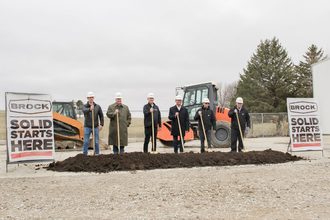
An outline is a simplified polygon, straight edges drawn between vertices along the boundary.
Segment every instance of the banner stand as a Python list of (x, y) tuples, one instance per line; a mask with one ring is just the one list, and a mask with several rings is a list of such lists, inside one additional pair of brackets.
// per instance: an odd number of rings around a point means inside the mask
[(7, 129), (8, 123), (8, 119), (6, 118), (8, 118), (7, 114), (8, 111), (7, 102), (8, 104), (7, 99), (7, 93), (5, 96), (5, 115), (6, 131), (6, 151), (7, 155), (6, 158), (6, 174), (8, 173), (8, 169), (9, 157), (8, 140), (8, 127)]
[(20, 163), (26, 164), (27, 163), (41, 163), (54, 162), (55, 160), (54, 132), (53, 123), (52, 109), (51, 96), (47, 94), (23, 93), (16, 93), (6, 92), (5, 95), (6, 106), (5, 104), (6, 114), (6, 149), (7, 153), (6, 164), (6, 173), (8, 173), (9, 164), (17, 164), (18, 167)]
[(25, 164), (40, 163), (48, 163), (55, 162), (55, 160), (31, 160), (29, 161), (24, 161), (12, 162), (8, 163), (8, 161), (6, 161), (6, 173), (8, 173), (8, 166), (9, 164), (12, 165), (17, 165), (18, 168), (20, 165), (21, 164)]
[(317, 151), (322, 151), (322, 157), (324, 156), (323, 141), (321, 128), (320, 109), (317, 100), (310, 98), (287, 98), (287, 104), (288, 116), (289, 128), (290, 134), (289, 132), (290, 140), (288, 146), (287, 152), (293, 153), (294, 152)]
[[(299, 152), (314, 151), (318, 151), (316, 150), (310, 150), (296, 151), (292, 151), (291, 142), (291, 138), (290, 138), (287, 148), (287, 153), (293, 154), (291, 153), (295, 152)], [(324, 157), (324, 149), (320, 150), (318, 150), (322, 152), (322, 157)]]
[(291, 138), (290, 138), (287, 148), (287, 153), (291, 153), (292, 155), (291, 142)]

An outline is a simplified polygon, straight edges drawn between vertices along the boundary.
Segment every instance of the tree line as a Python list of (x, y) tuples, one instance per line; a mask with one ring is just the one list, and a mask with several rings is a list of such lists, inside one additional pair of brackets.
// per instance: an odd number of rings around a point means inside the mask
[[(275, 38), (262, 40), (248, 62), (246, 67), (243, 70), (238, 81), (228, 84), (219, 84), (219, 106), (228, 107), (234, 105), (236, 97), (240, 96), (244, 98), (244, 103), (248, 108), (250, 112), (286, 112), (286, 97), (313, 97), (312, 65), (327, 58), (322, 49), (313, 44), (307, 48), (302, 60), (298, 64), (294, 64), (285, 48), (280, 44), (279, 39)], [(83, 103), (80, 99), (76, 102), (78, 111), (82, 109)]]
[[(237, 85), (235, 97), (240, 96), (244, 97), (244, 102), (251, 112), (286, 112), (286, 97), (313, 97), (312, 65), (328, 57), (324, 55), (324, 51), (313, 44), (309, 47), (303, 56), (303, 60), (298, 63), (300, 64), (294, 64), (292, 60), (288, 55), (286, 49), (282, 46), (277, 38), (270, 39), (272, 40), (267, 39), (261, 42), (257, 47), (256, 51), (249, 60), (246, 68), (244, 68)], [(231, 102), (233, 105), (234, 101), (234, 97), (232, 97)]]

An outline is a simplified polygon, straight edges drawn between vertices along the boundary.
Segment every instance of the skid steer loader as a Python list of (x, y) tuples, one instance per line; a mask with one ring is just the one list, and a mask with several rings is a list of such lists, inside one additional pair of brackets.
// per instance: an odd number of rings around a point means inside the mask
[(82, 146), (84, 134), (83, 125), (80, 121), (77, 120), (77, 115), (75, 110), (75, 106), (73, 102), (57, 102), (55, 101), (52, 103), (53, 107), (53, 115), (54, 133), (55, 145), (57, 149), (66, 149), (73, 148), (77, 145)]

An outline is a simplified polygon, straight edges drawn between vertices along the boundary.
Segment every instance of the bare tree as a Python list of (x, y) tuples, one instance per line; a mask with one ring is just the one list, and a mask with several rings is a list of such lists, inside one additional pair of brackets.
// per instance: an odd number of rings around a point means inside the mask
[(217, 86), (219, 87), (218, 93), (219, 101), (219, 106), (224, 107), (230, 107), (230, 103), (236, 94), (238, 82), (236, 81), (228, 84), (226, 84), (221, 83)]

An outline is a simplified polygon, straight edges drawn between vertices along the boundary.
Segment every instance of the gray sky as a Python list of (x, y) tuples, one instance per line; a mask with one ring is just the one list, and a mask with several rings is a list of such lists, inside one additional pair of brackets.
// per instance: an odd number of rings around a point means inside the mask
[(326, 54), (330, 53), (330, 32), (329, 28), (330, 14), (330, 2), (325, 0), (312, 1), (300, 0), (209, 0), (167, 0), (119, 0), (88, 1), (80, 0), (58, 0), (54, 1), (40, 0), (19, 1), (13, 0), (0, 0), (0, 109), (5, 109), (4, 92), (33, 92), (50, 93), (55, 100), (85, 100), (86, 92), (91, 91), (96, 93), (96, 102), (100, 104), (105, 111), (114, 100), (114, 94), (118, 91), (123, 93), (125, 103), (132, 109), (141, 109), (146, 101), (146, 94), (151, 91), (155, 93), (157, 102), (161, 109), (168, 109), (173, 103), (175, 86), (205, 81), (212, 81), (230, 83), (239, 79), (239, 75), (261, 40), (277, 37), (295, 62), (299, 61), (309, 46), (313, 44), (323, 48)]

